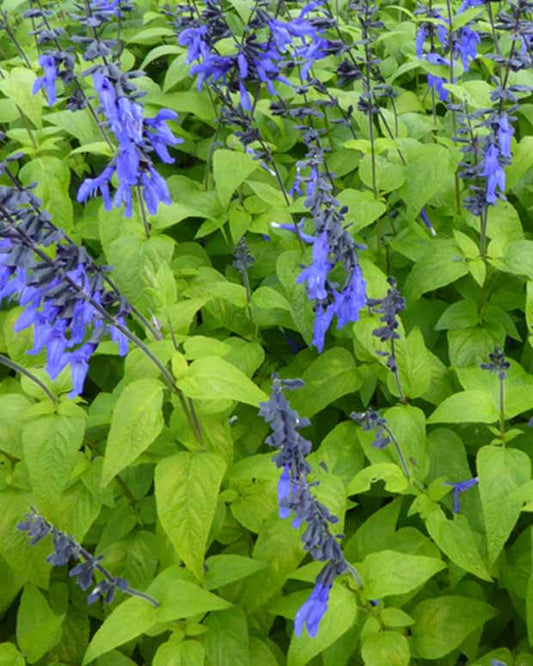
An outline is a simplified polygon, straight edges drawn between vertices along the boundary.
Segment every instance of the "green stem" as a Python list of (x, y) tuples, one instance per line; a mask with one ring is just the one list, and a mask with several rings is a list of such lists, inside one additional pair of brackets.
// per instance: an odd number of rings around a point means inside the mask
[(0, 364), (1, 364), (25, 376), (39, 386), (51, 401), (55, 404), (57, 403), (57, 398), (53, 394), (41, 380), (28, 370), (22, 366), (8, 358), (0, 354)]
[(399, 458), (403, 473), (407, 480), (410, 480), (410, 475), (408, 467), (400, 446), (394, 435), (388, 426), (384, 424), (383, 428), (387, 433), (391, 440), (397, 452)]

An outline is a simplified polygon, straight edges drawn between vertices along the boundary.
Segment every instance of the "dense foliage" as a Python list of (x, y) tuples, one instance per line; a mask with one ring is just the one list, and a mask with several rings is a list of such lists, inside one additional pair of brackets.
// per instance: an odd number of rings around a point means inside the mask
[(0, 20), (0, 665), (315, 666), (533, 666), (533, 352), (533, 69), (533, 2), (476, 0), (350, 0), (191, 0), (185, 4), (120, 0), (3, 0)]

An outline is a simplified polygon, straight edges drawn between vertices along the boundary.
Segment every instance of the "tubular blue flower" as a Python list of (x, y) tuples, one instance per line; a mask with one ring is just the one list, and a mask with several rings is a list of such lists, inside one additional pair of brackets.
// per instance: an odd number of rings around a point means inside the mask
[(445, 485), (451, 486), (453, 490), (454, 514), (458, 514), (460, 510), (460, 505), (459, 498), (461, 493), (473, 487), (479, 483), (478, 476), (464, 481), (456, 483), (445, 482)]
[(427, 29), (425, 23), (423, 23), (417, 32), (415, 42), (415, 51), (418, 58), (422, 59), (424, 54), (423, 53), (423, 48), (424, 44), (427, 34)]
[(330, 250), (328, 244), (327, 233), (324, 232), (314, 240), (312, 254), (312, 261), (311, 265), (303, 270), (297, 278), (296, 283), (307, 282), (307, 292), (310, 299), (315, 300), (322, 300), (327, 298), (326, 283), (327, 277), (332, 265), (328, 262), (328, 258)]
[(109, 187), (109, 184), (116, 169), (116, 165), (108, 165), (97, 178), (84, 180), (79, 189), (76, 198), (79, 203), (83, 203), (100, 191), (104, 204), (104, 208), (108, 211), (112, 210), (113, 204), (111, 198)]
[(84, 384), (89, 368), (88, 362), (96, 348), (96, 345), (89, 342), (68, 355), (67, 362), (70, 366), (71, 370), (72, 383), (73, 387), (69, 394), (69, 398), (73, 399), (82, 393)]
[(65, 335), (67, 323), (63, 320), (58, 320), (55, 324), (52, 329), (49, 337), (46, 343), (47, 355), (47, 362), (46, 369), (51, 378), (55, 380), (68, 363), (68, 357), (65, 353), (68, 343)]
[(320, 354), (323, 350), (326, 333), (328, 331), (335, 313), (335, 304), (333, 302), (327, 306), (323, 306), (318, 303), (315, 307), (315, 318), (314, 323), (312, 343)]
[(456, 49), (461, 59), (465, 72), (467, 72), (470, 65), (470, 61), (476, 58), (477, 54), (477, 48), (481, 41), (480, 35), (468, 25), (461, 28), (459, 40), (456, 43)]
[(32, 94), (35, 94), (44, 87), (47, 93), (49, 106), (53, 106), (57, 100), (56, 87), (56, 81), (59, 76), (54, 56), (45, 54), (38, 57), (38, 63), (44, 70), (44, 75), (35, 79), (32, 89)]
[[(428, 73), (427, 76), (428, 85), (436, 91), (439, 97), (442, 102), (447, 102), (449, 98), (449, 92), (444, 88), (444, 84), (449, 82), (448, 78), (438, 76)], [(447, 59), (436, 53), (429, 53), (425, 55), (426, 61), (432, 64), (445, 66), (449, 67), (450, 63)]]
[(432, 236), (436, 236), (436, 232), (430, 220), (424, 207), (421, 209), (419, 214), (424, 223), (429, 230)]
[(97, 70), (93, 75), (93, 83), (98, 95), (102, 109), (106, 117), (112, 128), (119, 128), (120, 123), (116, 104), (117, 100), (117, 96), (113, 85), (108, 77), (101, 71)]
[(148, 210), (152, 214), (156, 214), (159, 203), (171, 204), (171, 200), (168, 188), (166, 182), (153, 167), (149, 167), (147, 171), (143, 171), (141, 175), (141, 182), (143, 194)]
[(279, 517), (283, 519), (289, 517), (291, 511), (285, 502), (290, 496), (291, 492), (291, 483), (289, 471), (289, 466), (285, 465), (277, 485), (279, 512)]
[(314, 638), (317, 634), (320, 621), (326, 612), (328, 605), (331, 587), (317, 582), (310, 597), (297, 612), (295, 618), (294, 629), (297, 636), (301, 636), (304, 625), (306, 625), (309, 636)]
[(499, 161), (499, 151), (496, 145), (491, 143), (485, 151), (484, 156), (482, 175), (487, 178), (486, 201), (489, 204), (495, 204), (499, 195), (496, 190), (499, 189), (502, 195), (505, 193), (506, 183), (505, 173)]
[(510, 125), (508, 113), (501, 113), (498, 119), (498, 127), (496, 133), (500, 154), (505, 157), (511, 158), (511, 143), (514, 132), (513, 127)]
[(304, 219), (302, 218), (296, 225), (292, 223), (278, 223), (272, 222), (271, 227), (287, 230), (297, 234), (302, 241), (309, 244), (314, 244), (315, 240), (316, 240), (314, 236), (307, 234), (303, 231)]
[(146, 134), (154, 150), (162, 162), (169, 164), (174, 163), (175, 160), (169, 155), (167, 145), (175, 146), (183, 142), (183, 140), (174, 136), (167, 126), (167, 121), (177, 119), (177, 113), (167, 109), (164, 109), (159, 111), (155, 118), (145, 120), (145, 127), (150, 129)]
[(188, 28), (184, 29), (179, 35), (178, 42), (181, 46), (187, 47), (187, 52), (186, 63), (190, 64), (197, 60), (204, 59), (210, 52), (205, 40), (208, 30), (208, 25), (200, 25), (202, 26)]
[(338, 318), (337, 327), (339, 329), (343, 328), (348, 322), (354, 322), (358, 320), (360, 310), (364, 308), (366, 303), (366, 284), (359, 264), (356, 264), (353, 269), (350, 281), (340, 293), (334, 290), (334, 311)]

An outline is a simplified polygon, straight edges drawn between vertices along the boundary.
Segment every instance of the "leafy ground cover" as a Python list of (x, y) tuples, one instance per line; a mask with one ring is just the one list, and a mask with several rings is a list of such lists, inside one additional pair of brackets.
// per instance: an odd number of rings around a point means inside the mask
[(533, 345), (533, 174), (533, 2), (318, 0), (307, 4), (282, 0), (191, 0), (190, 4), (89, 0), (79, 3), (3, 0), (0, 20), (0, 665), (205, 666), (529, 666), (533, 665), (532, 481)]

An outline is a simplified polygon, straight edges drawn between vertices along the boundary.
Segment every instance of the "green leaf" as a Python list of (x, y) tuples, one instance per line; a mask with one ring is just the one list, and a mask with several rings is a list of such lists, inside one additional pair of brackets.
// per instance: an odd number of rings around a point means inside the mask
[(486, 392), (478, 390), (470, 390), (457, 393), (444, 400), (437, 408), (428, 419), (428, 423), (495, 423), (498, 419), (498, 411), (492, 396)]
[(454, 241), (447, 240), (439, 240), (428, 243), (428, 250), (414, 266), (405, 283), (404, 292), (409, 301), (415, 301), (424, 293), (435, 290), (454, 282), (469, 272), (468, 266)]
[(56, 516), (61, 516), (61, 507), (57, 505), (60, 499), (61, 494), (69, 482), (78, 457), (78, 452), (82, 444), (85, 431), (85, 413), (80, 409), (81, 418), (71, 418), (55, 414), (42, 416), (27, 422), (24, 427), (22, 434), (24, 449), (24, 460), (27, 466), (33, 493), (39, 504), (39, 508), (46, 513), (51, 520), (57, 520)]
[(370, 489), (371, 484), (379, 480), (384, 480), (386, 490), (393, 492), (402, 492), (406, 490), (408, 486), (408, 482), (399, 466), (393, 463), (384, 462), (371, 465), (360, 471), (348, 485), (346, 491), (347, 495), (359, 494)]
[[(533, 408), (533, 376), (526, 373), (519, 364), (511, 360), (511, 367), (507, 372), (504, 391), (504, 412), (505, 418), (510, 419)], [(465, 390), (481, 390), (492, 395), (495, 406), (499, 405), (500, 393), (500, 383), (497, 373), (491, 373), (479, 367), (472, 368), (458, 368), (456, 372), (459, 380)]]
[(480, 320), (476, 303), (471, 300), (459, 300), (448, 307), (442, 315), (435, 326), (435, 330), (462, 330), (469, 327), (476, 326)]
[(422, 208), (437, 194), (445, 194), (447, 190), (454, 189), (454, 171), (450, 151), (437, 143), (428, 143), (420, 146), (415, 159), (409, 162), (407, 168), (407, 179), (404, 190), (404, 198), (407, 205), (407, 216), (417, 217)]
[(503, 269), (508, 272), (525, 277), (531, 280), (533, 279), (533, 241), (527, 240), (517, 240), (519, 241), (510, 242), (506, 247), (503, 260), (504, 265)]
[(357, 232), (371, 224), (386, 212), (386, 204), (381, 200), (376, 200), (371, 192), (345, 188), (339, 194), (338, 198), (341, 204), (348, 206), (348, 212), (345, 218), (354, 225), (350, 229)]
[[(431, 368), (429, 354), (424, 342), (424, 338), (419, 328), (414, 327), (407, 337), (403, 337), (396, 341), (395, 346), (396, 357), (401, 385), (405, 395), (412, 399), (422, 396), (427, 390), (430, 384), (431, 376)], [(394, 395), (399, 396), (398, 391), (393, 373), (389, 373), (387, 381), (388, 388)]]
[(410, 662), (410, 655), (409, 646), (406, 638), (401, 633), (390, 631), (385, 631), (371, 635), (365, 639), (362, 645), (362, 656), (366, 666), (405, 666), (409, 666)]
[[(375, 170), (377, 191), (380, 193), (390, 192), (400, 188), (404, 183), (406, 179), (406, 169), (402, 164), (391, 162), (383, 156), (375, 155)], [(359, 175), (362, 181), (368, 188), (373, 189), (372, 165), (372, 159), (371, 155), (365, 155), (361, 160), (359, 164)]]
[(438, 559), (419, 555), (411, 555), (389, 550), (369, 554), (358, 568), (364, 582), (364, 594), (369, 599), (380, 599), (387, 596), (407, 593), (424, 584), (427, 580), (446, 567), (445, 563)]
[(262, 391), (241, 371), (231, 363), (218, 356), (206, 356), (195, 361), (190, 365), (186, 373), (179, 381), (179, 387), (185, 395), (193, 399), (223, 399), (234, 400), (255, 406), (258, 406), (260, 402), (267, 400), (268, 396)]
[(475, 365), (485, 362), (489, 353), (491, 353), (496, 345), (502, 346), (506, 336), (506, 332), (503, 327), (496, 330), (491, 330), (482, 326), (475, 326), (459, 330), (452, 330), (448, 331), (448, 348), (451, 365), (455, 367), (463, 367)]
[(189, 640), (183, 640), (180, 636), (170, 637), (170, 640), (160, 645), (155, 655), (153, 662), (153, 666), (204, 666), (205, 658), (205, 651), (203, 645), (197, 641)]
[[(425, 415), (421, 409), (409, 405), (391, 407), (385, 413), (388, 424), (399, 444), (403, 455), (414, 476), (422, 481), (425, 477), (428, 470), (428, 462), (426, 450)], [(391, 443), (389, 447), (390, 454), (397, 460), (397, 455)]]
[(37, 128), (42, 129), (41, 112), (41, 102), (42, 98), (41, 93), (33, 96), (32, 89), (36, 76), (32, 71), (26, 68), (17, 67), (12, 69), (0, 79), (0, 91), (8, 98), (13, 101), (32, 122)]
[(82, 144), (98, 143), (102, 140), (102, 136), (95, 121), (90, 114), (88, 108), (77, 111), (68, 110), (49, 113), (46, 116), (46, 121), (60, 128), (69, 135), (74, 137)]
[(522, 501), (513, 497), (512, 492), (531, 479), (531, 460), (527, 454), (516, 449), (498, 447), (494, 446), (485, 446), (479, 450), (476, 460), (480, 494), (488, 546), (489, 560), (491, 564), (496, 561), (520, 515), (522, 507)]
[(302, 270), (302, 256), (301, 252), (295, 251), (286, 251), (279, 255), (276, 265), (276, 272), (280, 282), (284, 290), (284, 294), (291, 308), (291, 314), (298, 331), (299, 331), (307, 344), (311, 346), (313, 334), (313, 321), (314, 317), (312, 304), (306, 294), (304, 285), (295, 282)]
[(489, 604), (466, 597), (456, 596), (443, 596), (438, 598), (425, 600), (418, 604), (411, 613), (415, 619), (415, 623), (411, 629), (413, 640), (413, 651), (416, 656), (426, 659), (438, 659), (448, 654), (458, 647), (469, 634), (480, 627), (487, 621), (496, 615), (496, 611)]
[(27, 535), (16, 528), (30, 508), (33, 498), (29, 493), (24, 493), (15, 489), (8, 489), (4, 486), (1, 491), (0, 532), (0, 556), (16, 574), (20, 585), (28, 581), (43, 588), (47, 588), (50, 575), (50, 566), (45, 560), (50, 551), (50, 543), (44, 540), (28, 548)]
[(139, 455), (145, 451), (160, 433), (164, 425), (162, 411), (163, 390), (165, 386), (157, 379), (140, 379), (126, 386), (119, 398), (114, 408), (107, 443), (102, 476), (102, 486), (107, 485), (115, 475), (137, 459)]
[(215, 180), (217, 187), (217, 195), (220, 201), (224, 206), (228, 205), (232, 195), (235, 191), (246, 179), (250, 175), (256, 170), (258, 164), (250, 154), (241, 152), (224, 149), (218, 149), (215, 153), (213, 159), (213, 171)]
[(64, 160), (52, 156), (34, 157), (20, 169), (20, 179), (25, 186), (35, 182), (37, 186), (33, 192), (43, 201), (42, 208), (53, 214), (55, 224), (69, 233), (72, 231), (73, 207), (69, 192), (70, 180), (70, 170)]
[(426, 526), (430, 536), (446, 556), (450, 558), (456, 565), (483, 580), (492, 581), (487, 565), (480, 554), (478, 542), (466, 518), (458, 513), (452, 520), (447, 519), (441, 509), (437, 508), (426, 518)]
[(205, 636), (204, 641), (207, 663), (213, 666), (249, 666), (249, 643), (247, 618), (242, 608), (236, 607), (211, 615), (207, 620), (206, 624), (208, 631)]
[(299, 413), (307, 417), (311, 417), (342, 396), (357, 391), (361, 384), (361, 380), (358, 374), (353, 355), (345, 349), (338, 347), (334, 347), (323, 352), (309, 366), (301, 376), (306, 385), (291, 395), (291, 404)]
[(206, 568), (205, 583), (206, 589), (211, 590), (217, 589), (232, 582), (245, 578), (265, 568), (267, 563), (243, 556), (234, 554), (222, 554), (209, 557), (206, 561)]
[(22, 654), (17, 650), (16, 646), (12, 643), (0, 643), (0, 666), (25, 666), (26, 662)]
[(219, 491), (226, 467), (225, 461), (218, 455), (211, 453), (197, 453), (182, 452), (163, 460), (156, 467), (155, 477), (156, 497), (159, 518), (164, 529), (177, 552), (186, 565), (201, 581), (204, 577), (204, 556), (210, 531), (215, 515)]
[(147, 239), (133, 236), (120, 236), (111, 242), (106, 251), (107, 260), (113, 268), (113, 279), (122, 293), (127, 297), (130, 302), (145, 312), (149, 312), (153, 305), (153, 301), (148, 290), (155, 283), (151, 276), (155, 276), (160, 265), (170, 263), (174, 250), (174, 243), (167, 236), (151, 237)]
[(322, 652), (344, 634), (353, 624), (356, 618), (357, 610), (354, 593), (343, 586), (334, 584), (331, 590), (327, 611), (320, 623), (316, 637), (312, 639), (307, 635), (305, 627), (300, 638), (293, 633), (287, 657), (287, 666), (303, 666), (311, 661), (314, 657)]
[(16, 631), (18, 644), (30, 664), (36, 662), (61, 641), (63, 616), (54, 614), (42, 593), (33, 584), (27, 584), (23, 591), (17, 616), (17, 624)]
[(150, 586), (146, 592), (157, 599), (161, 604), (159, 608), (154, 608), (144, 600), (137, 598), (128, 599), (115, 608), (105, 620), (93, 637), (85, 654), (83, 665), (87, 664), (103, 654), (139, 636), (156, 625), (228, 608), (231, 604), (183, 578), (185, 573), (178, 565), (164, 570)]

